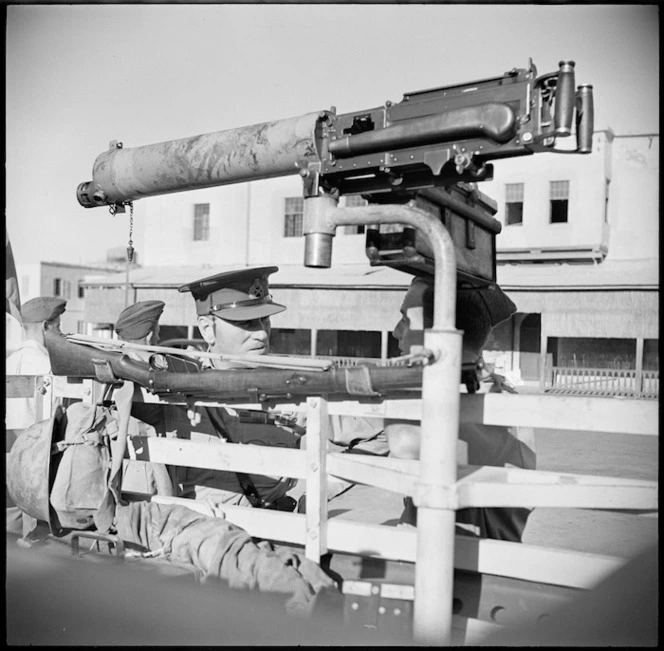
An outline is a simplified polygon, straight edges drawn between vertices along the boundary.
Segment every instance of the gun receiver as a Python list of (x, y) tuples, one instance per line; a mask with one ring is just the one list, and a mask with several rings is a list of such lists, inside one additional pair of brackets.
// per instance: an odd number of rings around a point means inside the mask
[(410, 190), (465, 181), (480, 181), (492, 178), (492, 168), (488, 161), (546, 151), (571, 152), (554, 148), (557, 138), (570, 136), (575, 115), (577, 144), (574, 153), (588, 153), (592, 146), (592, 86), (581, 86), (575, 91), (574, 61), (561, 61), (557, 72), (538, 77), (532, 61), (528, 69), (513, 69), (502, 76), (465, 84), (407, 93), (399, 103), (386, 102), (382, 107), (332, 117), (326, 129), (321, 164), (321, 183), (328, 189), (335, 188), (340, 194), (365, 193), (398, 193)]
[[(493, 168), (489, 161), (541, 152), (586, 153), (592, 152), (593, 122), (592, 85), (583, 85), (575, 89), (574, 61), (560, 61), (558, 71), (539, 76), (531, 60), (527, 69), (513, 69), (502, 76), (470, 83), (407, 93), (399, 103), (386, 102), (382, 107), (338, 115), (335, 109), (307, 114), (299, 117), (128, 149), (116, 141), (94, 161), (92, 181), (81, 183), (76, 191), (79, 203), (85, 207), (110, 206), (112, 211), (124, 212), (124, 204), (146, 197), (300, 173), (303, 180), (304, 210), (305, 266), (325, 267), (331, 264), (331, 247), (336, 225), (347, 224), (354, 208), (331, 220), (339, 195), (359, 194), (371, 204), (409, 204), (431, 213), (445, 224), (454, 241), (460, 281), (476, 285), (495, 283), (495, 237), (501, 226), (493, 217), (497, 206), (474, 188), (474, 183), (493, 178)], [(411, 231), (395, 237), (385, 237), (380, 215), (366, 212), (353, 215), (356, 223), (377, 225), (367, 231), (367, 253), (372, 265), (387, 264), (409, 272), (433, 275), (434, 262), (429, 245)], [(557, 140), (571, 135), (576, 121), (576, 150), (556, 148)]]
[(558, 71), (538, 77), (532, 61), (527, 69), (514, 69), (498, 77), (470, 83), (407, 93), (400, 103), (387, 102), (381, 107), (336, 116), (336, 110), (309, 113), (304, 116), (128, 149), (115, 140), (94, 162), (92, 180), (78, 185), (77, 198), (82, 207), (115, 206), (117, 210), (138, 198), (300, 173), (304, 177), (305, 197), (322, 190), (342, 194), (365, 193), (392, 195), (409, 190), (492, 178), (491, 160), (530, 154), (541, 151), (567, 151), (554, 148), (558, 138), (569, 136), (576, 116), (577, 153), (589, 153), (592, 144), (593, 122), (592, 86), (586, 85), (575, 91), (574, 61), (560, 61)]

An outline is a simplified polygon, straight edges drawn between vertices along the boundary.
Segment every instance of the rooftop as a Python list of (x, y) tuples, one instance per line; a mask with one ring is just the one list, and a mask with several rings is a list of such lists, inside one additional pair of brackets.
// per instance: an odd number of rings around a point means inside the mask
[[(657, 290), (659, 286), (659, 261), (655, 259), (642, 260), (607, 260), (598, 264), (542, 263), (506, 264), (497, 266), (497, 280), (504, 290), (554, 291), (558, 289), (566, 290), (599, 289), (613, 290), (634, 288)], [(406, 288), (410, 283), (411, 275), (389, 267), (373, 266), (368, 263), (334, 265), (329, 268), (306, 268), (302, 265), (279, 265), (279, 270), (271, 276), (270, 282), (273, 287), (329, 287)], [(193, 265), (189, 266), (140, 267), (130, 270), (129, 281), (133, 287), (146, 288), (163, 288), (178, 287), (191, 281), (218, 273), (237, 269), (239, 265)], [(117, 273), (88, 275), (81, 284), (87, 287), (125, 286), (126, 281), (126, 271)]]

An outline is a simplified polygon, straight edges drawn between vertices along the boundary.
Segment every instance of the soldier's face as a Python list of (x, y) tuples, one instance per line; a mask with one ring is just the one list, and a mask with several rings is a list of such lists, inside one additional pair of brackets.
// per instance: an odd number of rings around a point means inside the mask
[(392, 335), (397, 339), (400, 350), (404, 354), (410, 353), (413, 346), (422, 346), (424, 337), (424, 327), (430, 328), (432, 324), (428, 322), (425, 325), (424, 310), (420, 295), (410, 289), (406, 295), (401, 307), (401, 318), (395, 327)]
[(199, 318), (199, 328), (204, 338), (208, 343), (210, 352), (221, 354), (242, 354), (263, 355), (269, 353), (270, 317), (239, 322), (225, 320), (214, 316)]
[(50, 321), (45, 321), (43, 329), (46, 331), (47, 330), (56, 334), (62, 335), (61, 326), (61, 318), (62, 317), (58, 316)]
[[(403, 301), (401, 308), (401, 319), (394, 328), (393, 335), (397, 340), (401, 353), (406, 354), (413, 352), (412, 347), (422, 347), (424, 342), (424, 330), (431, 328), (433, 324), (431, 316), (424, 309), (422, 292), (410, 287)], [(462, 343), (462, 362), (466, 364), (475, 363), (482, 351), (468, 342), (463, 338)]]

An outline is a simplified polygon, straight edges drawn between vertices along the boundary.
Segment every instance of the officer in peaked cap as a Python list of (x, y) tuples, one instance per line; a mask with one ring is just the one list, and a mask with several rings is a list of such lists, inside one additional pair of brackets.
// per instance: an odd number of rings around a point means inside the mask
[(144, 341), (152, 332), (152, 339), (151, 343), (155, 344), (158, 337), (159, 328), (158, 322), (165, 306), (165, 302), (154, 300), (142, 301), (128, 307), (121, 313), (115, 325), (115, 330), (119, 338), (128, 341)]
[[(224, 369), (233, 365), (223, 359), (223, 355), (263, 355), (269, 353), (270, 316), (286, 310), (285, 306), (273, 302), (269, 292), (268, 277), (279, 269), (275, 266), (242, 269), (221, 273), (192, 282), (179, 288), (179, 292), (191, 292), (195, 301), (198, 327), (211, 352), (221, 356), (210, 360), (209, 366), (215, 369)], [(295, 485), (295, 480), (287, 477), (275, 477), (196, 468), (176, 468), (176, 479), (180, 496), (235, 505), (256, 506), (262, 503), (273, 508), (282, 508), (285, 503), (291, 511), (296, 502), (285, 494)], [(269, 422), (255, 423), (239, 411), (222, 408), (202, 408), (194, 406), (184, 415), (175, 408), (165, 410), (166, 431), (178, 431), (178, 436), (201, 442), (219, 442), (219, 437), (237, 443), (249, 443), (295, 447), (299, 441), (292, 432)]]
[[(199, 329), (211, 352), (231, 354), (266, 354), (269, 350), (270, 316), (284, 311), (286, 307), (274, 302), (269, 292), (268, 277), (279, 269), (275, 266), (248, 268), (221, 273), (192, 282), (179, 288), (179, 292), (190, 292), (195, 300)], [(212, 364), (220, 369), (224, 366), (220, 360), (215, 360)]]

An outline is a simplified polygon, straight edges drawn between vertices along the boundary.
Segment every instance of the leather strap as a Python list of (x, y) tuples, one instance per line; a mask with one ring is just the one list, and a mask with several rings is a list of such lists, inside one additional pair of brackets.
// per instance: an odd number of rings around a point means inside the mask
[[(247, 473), (239, 472), (235, 472), (243, 492), (245, 496), (254, 508), (264, 508), (265, 504), (258, 492), (250, 477)], [(205, 407), (206, 412), (217, 433), (228, 441), (233, 442), (223, 421), (214, 408)]]

